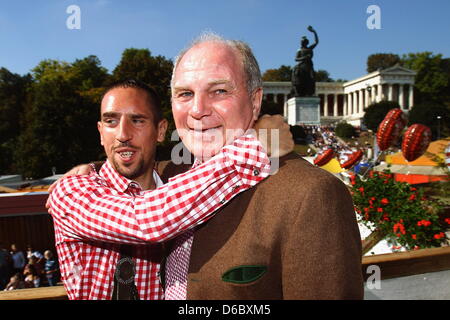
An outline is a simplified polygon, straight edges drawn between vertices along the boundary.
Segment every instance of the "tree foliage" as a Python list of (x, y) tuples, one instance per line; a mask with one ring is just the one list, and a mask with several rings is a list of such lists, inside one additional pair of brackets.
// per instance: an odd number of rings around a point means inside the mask
[(281, 68), (275, 69), (269, 69), (264, 72), (262, 76), (262, 80), (265, 81), (291, 81), (292, 69), (290, 66), (283, 65), (279, 67)]
[(320, 69), (316, 71), (315, 72), (315, 81), (318, 82), (332, 82), (334, 81), (330, 76), (329, 72), (325, 70)]
[(370, 130), (376, 132), (379, 125), (389, 111), (390, 110), (396, 108), (401, 108), (397, 102), (384, 100), (377, 103), (374, 103), (370, 105), (365, 109), (365, 113), (363, 119), (365, 126)]
[(20, 134), (22, 126), (21, 117), (26, 101), (27, 93), (27, 89), (31, 82), (31, 78), (29, 74), (22, 76), (12, 73), (5, 68), (0, 68), (0, 151), (1, 155), (0, 160), (0, 174), (10, 173), (15, 171), (15, 168), (13, 158), (14, 151), (16, 147), (18, 136)]
[(129, 48), (124, 50), (120, 61), (112, 73), (111, 81), (119, 81), (127, 79), (136, 79), (145, 83), (155, 89), (161, 99), (163, 115), (169, 122), (168, 135), (175, 129), (175, 127), (172, 115), (170, 97), (170, 84), (173, 65), (172, 61), (160, 55), (153, 57), (149, 49), (143, 49)]
[(356, 134), (356, 129), (352, 125), (345, 122), (342, 122), (338, 123), (335, 129), (335, 131), (336, 135), (342, 138), (350, 138), (355, 136)]
[(402, 56), (402, 65), (417, 72), (415, 80), (415, 104), (419, 104), (431, 102), (445, 103), (450, 101), (450, 59), (443, 59), (441, 54), (434, 54), (431, 52), (421, 52), (417, 53), (410, 53)]
[(385, 53), (376, 53), (378, 54), (373, 54), (368, 57), (367, 62), (367, 72), (370, 73), (376, 71), (380, 69), (385, 69), (393, 66), (399, 63), (400, 63), (400, 58), (397, 54)]
[[(262, 81), (285, 82), (290, 82), (292, 75), (292, 68), (289, 66), (283, 65), (276, 69), (269, 69), (264, 72), (262, 76)], [(315, 78), (316, 82), (332, 82), (334, 81), (330, 76), (329, 72), (325, 70), (320, 69), (315, 71)]]
[(15, 162), (20, 173), (25, 177), (38, 178), (50, 175), (54, 166), (58, 172), (64, 172), (77, 164), (97, 160), (102, 153), (96, 123), (99, 118), (99, 106), (102, 87), (108, 76), (105, 68), (101, 67), (98, 58), (94, 56), (89, 57), (70, 63), (53, 60), (42, 61), (33, 71), (32, 75), (34, 80), (29, 89), (30, 103), (25, 106), (24, 113), (25, 126), (18, 139), (18, 143), (15, 154)]
[[(423, 124), (429, 127), (432, 132), (433, 140), (437, 139), (439, 134), (441, 138), (450, 135), (450, 112), (449, 108), (443, 105), (433, 102), (418, 104), (413, 107), (408, 114), (409, 118), (408, 126), (416, 123)], [(440, 119), (437, 119), (439, 115)]]

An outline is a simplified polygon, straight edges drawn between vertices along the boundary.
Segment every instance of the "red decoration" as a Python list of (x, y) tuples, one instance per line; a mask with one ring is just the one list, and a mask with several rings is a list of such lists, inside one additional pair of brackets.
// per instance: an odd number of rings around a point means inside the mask
[(340, 164), (342, 168), (346, 169), (350, 169), (351, 168), (355, 165), (361, 160), (363, 156), (363, 152), (361, 150), (357, 150), (349, 155), (347, 160)]
[(404, 158), (408, 161), (413, 161), (415, 160), (425, 153), (431, 141), (431, 130), (427, 126), (420, 124), (412, 124), (407, 130), (404, 135), (402, 145), (402, 151)]
[(327, 164), (334, 156), (334, 152), (333, 149), (326, 149), (326, 150), (318, 154), (316, 158), (314, 160), (314, 164), (318, 166), (323, 166)]
[(380, 124), (378, 128), (376, 136), (378, 145), (381, 151), (383, 151), (387, 149), (397, 140), (406, 124), (406, 118), (404, 114), (401, 109), (397, 108), (396, 109), (392, 109), (388, 112), (383, 120)]

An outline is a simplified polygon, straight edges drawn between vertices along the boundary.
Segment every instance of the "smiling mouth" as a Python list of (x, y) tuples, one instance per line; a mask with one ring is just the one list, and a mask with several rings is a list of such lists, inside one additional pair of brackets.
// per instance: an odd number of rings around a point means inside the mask
[(125, 159), (129, 159), (136, 153), (132, 151), (127, 151), (125, 152), (120, 152), (119, 154), (121, 158)]
[(216, 126), (218, 127), (205, 128), (207, 129), (199, 128), (189, 128), (189, 130), (197, 134), (208, 133), (220, 128), (222, 126)]

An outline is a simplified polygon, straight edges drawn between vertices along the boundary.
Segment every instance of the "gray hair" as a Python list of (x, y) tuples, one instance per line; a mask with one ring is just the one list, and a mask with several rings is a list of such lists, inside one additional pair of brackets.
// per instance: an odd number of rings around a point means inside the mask
[(208, 31), (201, 34), (187, 47), (181, 51), (175, 59), (171, 81), (171, 87), (173, 88), (175, 73), (177, 66), (187, 51), (199, 44), (207, 42), (214, 42), (226, 45), (227, 46), (238, 51), (242, 60), (244, 70), (247, 80), (247, 88), (249, 96), (257, 89), (262, 87), (262, 81), (260, 69), (257, 61), (251, 49), (247, 43), (239, 40), (228, 40), (213, 32)]

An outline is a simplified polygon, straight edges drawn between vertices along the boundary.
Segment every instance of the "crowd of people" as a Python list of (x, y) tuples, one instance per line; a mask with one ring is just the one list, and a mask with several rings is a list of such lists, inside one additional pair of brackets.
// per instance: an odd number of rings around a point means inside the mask
[[(317, 152), (319, 152), (329, 148), (332, 148), (334, 152), (342, 163), (348, 158), (348, 156), (357, 150), (362, 150), (364, 153), (364, 157), (362, 161), (363, 162), (367, 161), (367, 159), (372, 157), (372, 152), (371, 148), (368, 144), (364, 145), (359, 145), (358, 141), (354, 141), (354, 142), (350, 144), (337, 137), (335, 133), (335, 127), (331, 125), (326, 126), (324, 125), (311, 125), (307, 126), (303, 126), (306, 134), (308, 142), (313, 145)], [(309, 150), (311, 154), (307, 154), (312, 156), (312, 150)]]
[(16, 244), (11, 244), (9, 251), (3, 243), (0, 243), (0, 290), (6, 291), (27, 288), (34, 288), (46, 286), (55, 286), (59, 280), (59, 270), (58, 261), (51, 250), (47, 250), (43, 253), (33, 249), (32, 245), (27, 245), (26, 251), (21, 251)]

